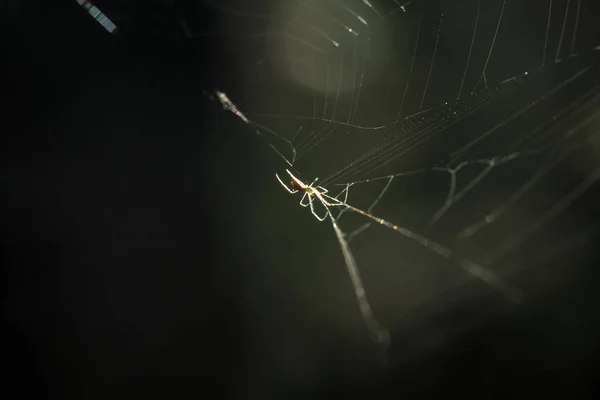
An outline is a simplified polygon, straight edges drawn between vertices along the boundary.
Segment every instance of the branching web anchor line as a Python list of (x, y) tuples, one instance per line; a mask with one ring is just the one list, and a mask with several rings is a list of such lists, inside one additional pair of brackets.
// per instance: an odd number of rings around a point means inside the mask
[(267, 141), (267, 145), (286, 162), (289, 166), (293, 166), (296, 158), (296, 150), (291, 141), (284, 138), (265, 126), (249, 120), (228, 97), (224, 92), (216, 91), (216, 94), (218, 99), (222, 105), (224, 110), (230, 111), (239, 118), (246, 124), (253, 127), (254, 130), (258, 136), (263, 137), (259, 129), (262, 129), (276, 137), (290, 146), (292, 153), (292, 157), (291, 161), (283, 155), (277, 147), (271, 143)]
[(493, 263), (511, 250), (511, 249), (516, 247), (534, 232), (550, 221), (561, 213), (583, 194), (587, 190), (600, 179), (600, 168), (598, 168), (588, 176), (570, 193), (552, 207), (539, 219), (533, 223), (524, 231), (519, 234), (512, 237), (503, 243), (488, 256), (488, 263)]
[[(364, 216), (422, 245), (448, 260), (455, 256), (452, 250), (436, 242), (405, 228), (401, 227), (347, 203), (349, 185), (336, 197), (329, 196), (326, 188), (315, 185), (318, 178), (310, 184), (305, 183), (295, 176), (290, 171), (286, 170), (291, 180), (291, 187), (287, 186), (276, 173), (276, 178), (289, 194), (304, 193), (299, 204), (304, 207), (309, 206), (316, 219), (323, 222), (329, 216), (342, 250), (347, 268), (353, 283), (355, 294), (358, 299), (362, 316), (373, 335), (377, 338), (377, 342), (381, 343), (384, 338), (389, 338), (387, 331), (380, 328), (380, 324), (375, 321), (355, 260), (350, 250), (348, 243), (331, 212), (331, 207), (342, 207)], [(521, 303), (522, 293), (518, 289), (504, 283), (490, 270), (470, 260), (459, 258), (458, 263), (460, 267), (471, 275), (481, 280), (496, 290), (508, 300), (514, 303)], [(316, 213), (314, 207), (314, 201), (319, 201), (325, 210), (325, 214), (321, 216)], [(338, 199), (343, 192), (344, 200)]]
[(342, 252), (360, 309), (362, 318), (373, 337), (375, 341), (385, 352), (390, 345), (390, 335), (389, 331), (381, 326), (374, 316), (369, 302), (364, 287), (358, 268), (357, 264), (343, 233), (339, 227), (334, 217), (328, 213)]

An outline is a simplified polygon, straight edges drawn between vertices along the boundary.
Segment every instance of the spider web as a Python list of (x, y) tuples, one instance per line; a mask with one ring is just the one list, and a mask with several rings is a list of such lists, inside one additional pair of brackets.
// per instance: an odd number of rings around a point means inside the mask
[[(501, 304), (536, 298), (560, 289), (560, 282), (567, 272), (582, 266), (600, 232), (590, 217), (600, 172), (599, 156), (600, 90), (598, 75), (598, 36), (593, 22), (600, 6), (593, 0), (478, 1), (312, 0), (293, 2), (247, 2), (230, 0), (204, 3), (218, 18), (219, 30), (200, 29), (194, 34), (199, 40), (216, 41), (225, 48), (236, 83), (215, 88), (225, 109), (241, 123), (241, 130), (258, 134), (282, 160), (280, 174), (286, 167), (307, 184), (315, 179), (332, 194), (348, 189), (347, 203), (398, 226), (395, 231), (351, 210), (331, 207), (341, 246), (348, 245), (356, 261), (375, 319), (395, 336), (402, 336), (403, 327), (439, 312), (439, 304), (476, 304), (480, 316)], [(320, 215), (327, 210), (315, 203)]]

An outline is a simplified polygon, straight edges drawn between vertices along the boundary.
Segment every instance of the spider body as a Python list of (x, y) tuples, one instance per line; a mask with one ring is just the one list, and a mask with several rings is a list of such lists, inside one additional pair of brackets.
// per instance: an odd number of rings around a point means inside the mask
[[(294, 176), (287, 168), (286, 171), (291, 179), (291, 188), (286, 185), (279, 177), (276, 173), (276, 177), (281, 184), (291, 195), (302, 191), (303, 195), (300, 201), (300, 205), (304, 207), (310, 206), (312, 214), (320, 221), (324, 221), (327, 216), (330, 215), (329, 207), (338, 206), (345, 206), (346, 204), (335, 197), (327, 196), (328, 190), (321, 186), (314, 186), (318, 178), (317, 178), (310, 184), (306, 184)], [(325, 207), (326, 212), (324, 216), (319, 216), (315, 211), (313, 203), (313, 197), (316, 197), (321, 204)], [(345, 192), (347, 198), (347, 190), (345, 190), (341, 193)]]
[[(291, 188), (284, 183), (276, 173), (276, 178), (288, 193), (293, 194), (300, 192), (304, 193), (299, 203), (303, 207), (310, 207), (312, 213), (319, 221), (323, 221), (329, 216), (335, 231), (343, 253), (347, 268), (349, 272), (360, 307), (361, 314), (367, 326), (373, 335), (375, 340), (386, 349), (389, 345), (390, 338), (389, 332), (378, 323), (375, 319), (366, 295), (364, 286), (361, 279), (356, 262), (350, 250), (344, 234), (338, 226), (336, 219), (331, 213), (330, 208), (338, 206), (347, 208), (362, 214), (379, 222), (384, 220), (380, 220), (368, 213), (358, 209), (346, 203), (348, 195), (348, 185), (335, 197), (327, 194), (328, 190), (322, 186), (316, 186), (317, 177), (311, 184), (306, 184), (294, 176), (287, 168), (286, 171), (291, 179)], [(319, 216), (314, 208), (314, 202), (317, 201), (325, 208), (325, 215)], [(344, 195), (343, 200), (337, 198)], [(398, 230), (394, 225), (394, 229)]]
[(291, 181), (291, 185), (297, 190), (302, 192), (306, 192), (308, 188), (308, 187), (302, 184), (303, 183), (298, 181), (294, 178), (292, 178)]

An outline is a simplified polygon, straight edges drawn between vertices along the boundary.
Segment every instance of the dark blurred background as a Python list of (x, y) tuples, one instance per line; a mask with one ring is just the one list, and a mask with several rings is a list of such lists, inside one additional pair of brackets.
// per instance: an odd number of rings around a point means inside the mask
[[(347, 338), (338, 333), (361, 325), (341, 257), (334, 268), (324, 260), (312, 262), (313, 254), (339, 252), (334, 235), (291, 202), (272, 176), (282, 169), (281, 160), (250, 132), (239, 130), (239, 122), (208, 97), (211, 90), (236, 86), (236, 72), (219, 41), (194, 41), (192, 31), (219, 31), (216, 9), (185, 0), (99, 1), (95, 3), (119, 28), (110, 34), (74, 1), (30, 2), (11, 0), (2, 3), (2, 90), (5, 111), (1, 142), (3, 167), (0, 174), (2, 254), (5, 263), (3, 299), (5, 392), (41, 398), (325, 398), (392, 398), (411, 396), (503, 398), (533, 390), (536, 395), (556, 391), (586, 396), (595, 388), (599, 324), (595, 311), (599, 278), (596, 268), (585, 269), (567, 289), (542, 306), (504, 310), (471, 328), (440, 341), (406, 360), (384, 367), (377, 364), (366, 335)], [(429, 321), (417, 321), (396, 339), (393, 355), (411, 347)], [(596, 263), (595, 253), (586, 259), (591, 266)], [(570, 325), (583, 325), (573, 334)], [(576, 309), (583, 317), (569, 317)], [(553, 352), (557, 336), (561, 345)], [(556, 313), (566, 318), (557, 323)]]

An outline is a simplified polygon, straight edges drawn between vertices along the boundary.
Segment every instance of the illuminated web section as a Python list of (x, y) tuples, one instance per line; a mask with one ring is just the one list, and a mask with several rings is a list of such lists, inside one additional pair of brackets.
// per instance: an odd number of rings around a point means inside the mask
[(89, 14), (93, 16), (109, 33), (113, 33), (117, 28), (115, 24), (104, 14), (94, 5), (88, 0), (76, 0), (79, 4), (89, 12)]
[(592, 17), (600, 10), (597, 1), (492, 1), (330, 1), (301, 1), (289, 7), (261, 9), (238, 1), (205, 3), (237, 29), (225, 36), (231, 48), (239, 50), (240, 69), (246, 78), (241, 87), (221, 87), (216, 95), (223, 107), (237, 117), (245, 130), (258, 134), (282, 158), (282, 168), (290, 167), (306, 183), (315, 179), (334, 196), (341, 192), (348, 196), (344, 206), (331, 207), (331, 221), (365, 321), (375, 340), (387, 347), (385, 326), (393, 336), (418, 313), (423, 313), (443, 301), (461, 301), (478, 304), (484, 313), (494, 295), (513, 302), (557, 288), (564, 265), (555, 260), (576, 259), (578, 263), (599, 234), (598, 227), (587, 218), (600, 174), (600, 94), (597, 38)]

